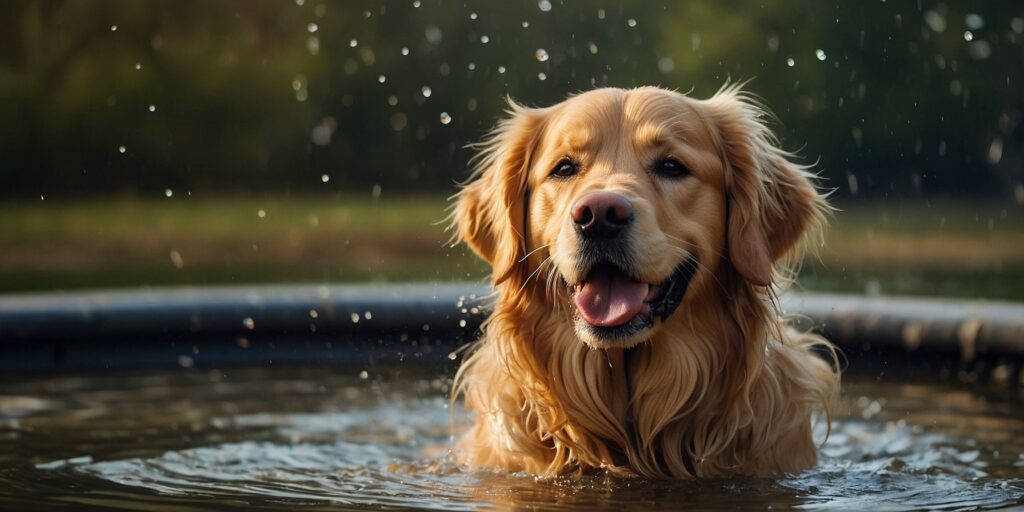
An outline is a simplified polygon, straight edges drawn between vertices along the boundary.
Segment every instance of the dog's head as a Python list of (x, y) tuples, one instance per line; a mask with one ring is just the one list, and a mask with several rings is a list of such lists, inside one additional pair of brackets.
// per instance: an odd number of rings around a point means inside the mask
[(698, 100), (667, 90), (648, 87), (630, 90), (600, 89), (578, 95), (549, 108), (531, 109), (514, 104), (482, 148), (475, 177), (459, 194), (454, 217), (460, 237), (493, 268), (493, 285), (520, 296), (538, 291), (551, 309), (568, 302), (578, 338), (595, 348), (628, 347), (652, 338), (662, 324), (677, 316), (681, 305), (711, 299), (730, 275), (754, 287), (771, 286), (778, 270), (827, 207), (806, 172), (790, 162), (764, 124), (762, 111), (735, 87), (727, 87), (708, 100)]

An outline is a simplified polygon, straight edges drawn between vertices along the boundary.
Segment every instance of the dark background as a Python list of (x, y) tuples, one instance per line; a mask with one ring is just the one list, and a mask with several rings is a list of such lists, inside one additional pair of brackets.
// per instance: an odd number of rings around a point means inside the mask
[[(842, 196), (965, 195), (1012, 198), (1023, 193), (1021, 110), (1024, 105), (1024, 4), (1018, 1), (962, 2), (905, 1), (803, 2), (786, 0), (691, 2), (496, 2), (409, 0), (383, 2), (115, 0), (32, 1), (0, 3), (0, 195), (10, 198), (109, 193), (159, 194), (167, 188), (196, 192), (366, 190), (377, 184), (390, 191), (449, 191), (466, 173), (467, 143), (478, 139), (502, 111), (505, 94), (529, 105), (548, 105), (573, 92), (606, 85), (625, 87), (653, 84), (709, 97), (727, 80), (743, 80), (776, 113), (785, 147), (812, 161)], [(548, 61), (538, 61), (537, 49), (547, 51)], [(439, 122), (443, 111), (452, 117), (449, 125)]]
[(741, 81), (774, 112), (782, 144), (820, 172), (837, 208), (818, 253), (806, 259), (797, 286), (812, 290), (876, 294), (928, 294), (1024, 300), (1024, 91), (1024, 1), (999, 1), (634, 1), (614, 2), (404, 0), (379, 2), (307, 0), (7, 0), (0, 2), (0, 292), (170, 285), (248, 284), (265, 282), (454, 281), (485, 279), (488, 269), (467, 250), (444, 245), (447, 199), (467, 175), (468, 144), (480, 140), (503, 112), (506, 95), (528, 105), (550, 105), (575, 92), (602, 86), (661, 85), (705, 99), (729, 81)]

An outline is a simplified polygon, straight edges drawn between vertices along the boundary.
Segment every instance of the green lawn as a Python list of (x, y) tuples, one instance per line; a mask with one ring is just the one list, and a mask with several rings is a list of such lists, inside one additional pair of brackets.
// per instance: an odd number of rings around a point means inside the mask
[[(467, 249), (445, 247), (447, 202), (444, 197), (240, 197), (175, 197), (149, 200), (118, 198), (82, 200), (48, 200), (30, 203), (0, 203), (0, 292), (194, 284), (374, 281), (444, 281), (481, 279), (487, 270)], [(1024, 300), (1024, 207), (1016, 204), (953, 202), (883, 202), (840, 204), (819, 254), (805, 263), (799, 284), (806, 289), (869, 293), (932, 294)]]

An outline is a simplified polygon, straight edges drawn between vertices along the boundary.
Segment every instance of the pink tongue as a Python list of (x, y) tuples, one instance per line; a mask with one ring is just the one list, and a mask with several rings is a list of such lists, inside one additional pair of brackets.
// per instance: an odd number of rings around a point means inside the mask
[(606, 327), (624, 324), (642, 310), (644, 298), (648, 295), (649, 285), (632, 279), (619, 272), (610, 272), (597, 271), (590, 274), (574, 298), (578, 310), (583, 318), (592, 325)]

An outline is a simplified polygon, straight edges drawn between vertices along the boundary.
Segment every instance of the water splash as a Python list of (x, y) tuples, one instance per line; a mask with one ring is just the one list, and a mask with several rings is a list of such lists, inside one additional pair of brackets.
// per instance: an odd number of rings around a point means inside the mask
[[(199, 498), (214, 508), (244, 505), (251, 507), (437, 508), (450, 510), (502, 508), (649, 510), (652, 502), (710, 509), (759, 508), (937, 510), (996, 507), (1024, 503), (1024, 489), (1019, 479), (1024, 443), (1017, 434), (1024, 426), (1014, 401), (932, 386), (851, 383), (830, 437), (816, 468), (783, 478), (734, 477), (685, 483), (592, 476), (540, 479), (527, 474), (475, 470), (459, 466), (448, 456), (452, 420), (459, 426), (468, 419), (463, 413), (450, 414), (445, 396), (450, 381), (436, 377), (388, 379), (388, 367), (372, 366), (345, 373), (335, 368), (284, 373), (227, 370), (234, 378), (212, 383), (204, 372), (110, 378), (107, 385), (77, 378), (68, 383), (44, 383), (46, 389), (86, 388), (77, 394), (2, 401), (4, 414), (25, 426), (24, 439), (0, 441), (0, 450), (34, 443), (54, 444), (53, 439), (75, 439), (79, 447), (64, 457), (26, 464), (29, 470), (0, 474), (0, 488), (35, 489), (39, 496), (56, 496), (81, 504), (100, 499), (112, 504), (171, 508)], [(68, 488), (89, 489), (88, 493), (68, 494)]]
[[(423, 507), (549, 507), (557, 503), (566, 509), (586, 509), (593, 506), (637, 510), (645, 495), (676, 503), (689, 503), (696, 498), (701, 506), (726, 510), (755, 495), (760, 502), (810, 509), (881, 508), (888, 510), (957, 509), (1014, 503), (1024, 497), (1024, 489), (1016, 482), (989, 482), (978, 452), (959, 440), (940, 435), (915, 433), (911, 426), (892, 428), (880, 423), (846, 422), (839, 424), (817, 468), (784, 479), (744, 478), (709, 480), (682, 487), (669, 482), (618, 480), (600, 476), (538, 480), (527, 474), (502, 474), (459, 467), (446, 456), (448, 416), (439, 398), (346, 413), (300, 414), (254, 414), (212, 420), (221, 430), (273, 430), (280, 441), (246, 441), (169, 452), (159, 457), (62, 464), (55, 466), (131, 487), (151, 489), (165, 496), (205, 496), (217, 499), (257, 498), (371, 506)], [(358, 377), (370, 377), (364, 369)]]

